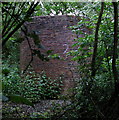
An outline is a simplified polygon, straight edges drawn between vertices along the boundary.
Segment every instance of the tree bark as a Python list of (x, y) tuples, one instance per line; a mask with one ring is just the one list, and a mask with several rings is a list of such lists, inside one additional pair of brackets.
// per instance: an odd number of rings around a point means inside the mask
[(94, 50), (93, 48), (92, 62), (91, 65), (92, 63), (91, 68), (92, 72), (92, 76), (95, 76), (96, 72), (96, 60), (97, 54), (98, 40), (98, 33), (101, 22), (101, 20), (104, 8), (104, 2), (101, 3), (101, 8), (100, 12), (97, 23), (96, 28), (95, 35), (94, 48), (93, 46)]
[(119, 83), (118, 72), (116, 66), (116, 60), (118, 56), (117, 52), (118, 40), (118, 3), (117, 2), (113, 2), (114, 12), (114, 36), (113, 51), (112, 65), (112, 69), (115, 83), (115, 92), (118, 96), (119, 92)]

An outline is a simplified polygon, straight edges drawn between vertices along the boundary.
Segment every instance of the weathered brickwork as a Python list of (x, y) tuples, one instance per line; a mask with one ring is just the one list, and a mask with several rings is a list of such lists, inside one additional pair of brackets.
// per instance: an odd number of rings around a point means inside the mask
[[(37, 72), (45, 71), (47, 75), (53, 79), (55, 79), (59, 77), (59, 76), (63, 76), (65, 80), (64, 81), (64, 92), (67, 91), (65, 90), (74, 86), (74, 81), (73, 81), (77, 76), (78, 78), (78, 74), (76, 74), (76, 62), (72, 61), (71, 62), (71, 57), (67, 56), (67, 54), (65, 54), (74, 48), (71, 47), (74, 42), (75, 41), (73, 41), (76, 36), (74, 33), (73, 34), (70, 28), (69, 30), (69, 26), (71, 26), (76, 25), (79, 20), (78, 17), (72, 16), (42, 16), (40, 17), (34, 17), (32, 22), (27, 23), (28, 30), (29, 32), (33, 31), (37, 31), (40, 39), (41, 43), (45, 46), (46, 50), (53, 50), (53, 53), (58, 54), (59, 54), (61, 58), (64, 58), (64, 60), (56, 59), (52, 59), (49, 61), (48, 62), (40, 60), (38, 57), (34, 56), (32, 64), (33, 69)], [(29, 62), (31, 56), (29, 47), (26, 39), (21, 44), (20, 48), (21, 52), (21, 56), (20, 58), (21, 68), (23, 71)], [(34, 48), (34, 44), (32, 39), (30, 39), (30, 43)], [(40, 50), (45, 53), (46, 51), (44, 50)]]

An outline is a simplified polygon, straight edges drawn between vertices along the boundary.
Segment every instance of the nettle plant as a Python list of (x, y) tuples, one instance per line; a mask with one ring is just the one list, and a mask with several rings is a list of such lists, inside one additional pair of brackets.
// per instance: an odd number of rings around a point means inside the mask
[(41, 74), (36, 73), (33, 71), (34, 72), (30, 72), (24, 75), (19, 75), (18, 71), (19, 69), (14, 67), (12, 70), (9, 68), (4, 66), (3, 69), (3, 76), (2, 80), (5, 87), (5, 89), (3, 91), (6, 95), (13, 94), (19, 95), (24, 97), (25, 98), (26, 98), (32, 102), (38, 102), (43, 99), (55, 99), (59, 98), (60, 93), (62, 88), (62, 78), (60, 78), (57, 80), (53, 80), (47, 77), (44, 72)]

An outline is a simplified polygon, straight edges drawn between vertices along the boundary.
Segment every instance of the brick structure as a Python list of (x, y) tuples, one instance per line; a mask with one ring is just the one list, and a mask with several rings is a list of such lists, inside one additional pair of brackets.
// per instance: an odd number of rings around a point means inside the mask
[[(53, 78), (51, 79), (56, 79), (61, 76), (65, 77), (64, 78), (63, 84), (64, 82), (64, 89), (63, 93), (66, 93), (66, 90), (74, 86), (74, 79), (78, 77), (78, 74), (76, 74), (76, 63), (73, 61), (71, 61), (71, 57), (67, 56), (66, 53), (73, 49), (75, 49), (71, 47), (74, 42), (75, 41), (73, 41), (76, 36), (69, 28), (69, 26), (71, 26), (76, 25), (79, 20), (78, 17), (72, 16), (41, 16), (39, 17), (34, 17), (32, 22), (27, 22), (28, 32), (34, 31), (38, 31), (40, 40), (43, 45), (45, 46), (46, 50), (53, 50), (53, 53), (59, 54), (61, 58), (64, 58), (64, 60), (56, 59), (52, 59), (49, 61), (48, 62), (40, 60), (38, 57), (34, 56), (32, 64), (33, 69), (37, 72), (45, 71), (47, 76)], [(21, 52), (20, 61), (21, 65), (21, 69), (24, 70), (26, 66), (27, 66), (29, 62), (31, 57), (30, 50), (26, 39), (21, 44), (20, 48)], [(34, 43), (32, 39), (30, 39), (30, 44), (31, 42), (32, 47), (34, 47)], [(41, 49), (41, 52), (45, 53), (46, 51)]]

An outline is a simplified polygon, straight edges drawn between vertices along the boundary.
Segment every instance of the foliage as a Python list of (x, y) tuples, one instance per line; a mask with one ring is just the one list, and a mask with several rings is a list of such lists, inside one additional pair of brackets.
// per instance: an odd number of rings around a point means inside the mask
[[(60, 111), (58, 116), (54, 115), (54, 119), (58, 118), (59, 119), (78, 119), (82, 118), (107, 119), (114, 119), (119, 117), (118, 114), (119, 103), (117, 102), (119, 98), (115, 96), (113, 96), (113, 92), (115, 91), (115, 81), (112, 64), (114, 54), (113, 52), (115, 48), (114, 47), (114, 28), (114, 12), (113, 14), (114, 9), (112, 5), (112, 3), (105, 3), (104, 10), (104, 12), (102, 16), (101, 24), (98, 31), (98, 43), (96, 60), (95, 69), (96, 67), (95, 72), (96, 72), (95, 76), (92, 76), (92, 58), (91, 60), (94, 50), (93, 52), (94, 47), (95, 31), (97, 24), (96, 24), (100, 10), (100, 3), (89, 3), (91, 4), (86, 4), (81, 9), (80, 7), (80, 11), (84, 13), (84, 15), (79, 22), (78, 25), (71, 27), (73, 31), (74, 32), (78, 35), (82, 34), (85, 37), (78, 37), (75, 41), (76, 43), (72, 46), (78, 48), (75, 50), (70, 51), (68, 54), (73, 56), (73, 60), (77, 61), (80, 64), (76, 67), (78, 67), (80, 76), (77, 86), (75, 89), (75, 94), (72, 105), (69, 106), (73, 109), (69, 109), (65, 108), (63, 109), (68, 111), (66, 113), (60, 114), (62, 110)], [(119, 53), (116, 53), (116, 66), (117, 72), (119, 69), (118, 63), (119, 57)], [(88, 34), (87, 30), (91, 30), (90, 34)], [(90, 14), (89, 12), (90, 9)], [(88, 10), (88, 15), (87, 13)]]
[(35, 9), (38, 4), (38, 2), (34, 3), (35, 2), (2, 2), (2, 23), (3, 21), (2, 28), (2, 46), (5, 46), (6, 43), (9, 39), (24, 23), (24, 22), (29, 20), (29, 18), (35, 10)]
[(19, 59), (20, 57), (19, 44), (20, 46), (19, 41), (17, 44), (16, 39), (17, 39), (14, 35), (6, 44), (6, 46), (4, 50), (8, 50), (9, 51), (4, 51), (3, 56), (3, 63), (2, 72), (3, 76), (2, 79), (4, 86), (3, 94), (4, 92), (6, 96), (15, 95), (20, 95), (26, 98), (32, 102), (37, 102), (41, 100), (42, 99), (56, 99), (60, 93), (62, 84), (62, 81), (60, 77), (59, 82), (57, 81), (59, 80), (52, 80), (45, 75), (44, 73), (40, 74), (36, 74), (35, 72), (27, 72), (27, 75), (22, 75), (19, 68)]
[(82, 13), (83, 15), (83, 11), (80, 11), (80, 10), (84, 5), (85, 7), (85, 3), (81, 2), (80, 3), (76, 2), (40, 2), (40, 3), (36, 8), (36, 12), (35, 10), (34, 16), (47, 15), (52, 15), (50, 16), (55, 15), (74, 15), (78, 16), (80, 12), (82, 12), (81, 15)]
[(35, 72), (30, 72), (29, 75), (23, 76), (23, 77), (18, 74), (19, 69), (15, 67), (11, 69), (7, 67), (8, 68), (4, 67), (3, 66), (3, 71), (10, 71), (9, 72), (9, 73), (7, 72), (7, 76), (6, 77), (6, 72), (4, 72), (3, 77), (3, 82), (5, 87), (6, 88), (2, 91), (7, 94), (5, 95), (13, 94), (17, 94), (22, 96), (33, 102), (37, 102), (41, 100), (42, 99), (54, 99), (58, 98), (58, 94), (59, 96), (61, 89), (62, 81), (60, 78), (59, 82), (56, 80), (52, 80), (49, 78), (45, 76), (47, 75), (43, 74), (40, 77), (40, 74), (36, 74)]
[(9, 64), (13, 64), (16, 65), (14, 64), (18, 65), (19, 64), (20, 52), (19, 47), (20, 43), (17, 41), (18, 39), (19, 34), (18, 36), (19, 32), (20, 31), (16, 32), (13, 36), (13, 37), (10, 38), (8, 42), (7, 42), (5, 47), (4, 48), (2, 52), (3, 52), (3, 57), (2, 55), (3, 63), (8, 63), (9, 61)]
[[(47, 113), (33, 113), (33, 117), (40, 118), (50, 118), (54, 120), (57, 119), (80, 119), (84, 118), (89, 119), (89, 118), (100, 119), (117, 119), (119, 116), (118, 110), (119, 108), (119, 86), (118, 88), (119, 83), (118, 79), (115, 79), (115, 74), (118, 78), (119, 66), (119, 53), (117, 52), (119, 48), (116, 30), (117, 20), (118, 16), (114, 17), (117, 12), (118, 3), (104, 3), (104, 10), (100, 18), (100, 26), (98, 20), (99, 20), (99, 16), (101, 9), (102, 3), (97, 2), (91, 3), (79, 3), (73, 2), (75, 3), (61, 2), (59, 3), (55, 2), (49, 3), (41, 2), (39, 6), (37, 6), (34, 15), (61, 15), (59, 14), (66, 15), (70, 14), (80, 15), (80, 20), (78, 25), (71, 27), (72, 31), (78, 36), (82, 35), (84, 37), (77, 37), (75, 40), (76, 43), (71, 47), (77, 47), (77, 50), (71, 50), (68, 54), (74, 57), (71, 59), (77, 61), (80, 77), (77, 83), (74, 96), (71, 99), (71, 104), (64, 107), (56, 105), (57, 106), (52, 107), (53, 113), (51, 116)], [(49, 99), (53, 98), (54, 99), (58, 98), (59, 93), (61, 84), (48, 78), (44, 74), (40, 76), (33, 72), (26, 76), (20, 76), (18, 66), (16, 68), (16, 61), (14, 65), (12, 60), (13, 57), (17, 58), (15, 53), (11, 54), (12, 52), (11, 50), (8, 57), (9, 62), (4, 60), (3, 73), (3, 81), (6, 86), (5, 93), (11, 93), (9, 92), (20, 94), (32, 101), (37, 102), (35, 101), (40, 101), (41, 98), (45, 99)], [(53, 57), (49, 55), (49, 57), (56, 58), (59, 56), (55, 53)], [(95, 44), (97, 45), (95, 56), (94, 54)], [(92, 56), (94, 56), (95, 60), (93, 63)], [(94, 75), (92, 75), (92, 71), (96, 71)], [(92, 69), (92, 64), (94, 64), (94, 69)], [(11, 41), (14, 39), (10, 37)], [(17, 42), (15, 40), (12, 44)], [(10, 69), (11, 65), (13, 69)], [(98, 31), (96, 35), (96, 30)], [(99, 29), (97, 29), (98, 25)], [(116, 74), (115, 73), (117, 69)]]
[[(82, 18), (78, 25), (73, 27), (73, 31), (78, 35), (78, 34), (83, 34), (84, 37), (82, 38), (75, 39), (76, 43), (72, 46), (77, 46), (77, 50), (69, 52), (70, 55), (74, 56), (73, 60), (75, 60), (79, 63), (79, 67), (78, 65), (80, 75), (79, 84), (76, 88), (77, 93), (75, 97), (77, 98), (79, 102), (76, 105), (78, 104), (80, 106), (78, 110), (79, 115), (77, 116), (80, 118), (98, 118), (96, 119), (113, 118), (114, 117), (111, 112), (114, 108), (110, 109), (109, 113), (105, 113), (106, 110), (107, 112), (108, 106), (106, 106), (110, 100), (112, 96), (112, 94), (115, 90), (115, 82), (113, 74), (112, 62), (113, 58), (113, 52), (111, 52), (115, 49), (112, 47), (114, 43), (114, 34), (113, 36), (114, 27), (113, 12), (111, 15), (110, 10), (113, 11), (112, 4), (110, 3), (105, 3), (104, 12), (103, 14), (98, 36), (98, 44), (96, 60), (95, 69), (96, 67), (95, 72), (96, 72), (95, 76), (92, 76), (92, 71), (91, 67), (92, 65), (92, 61), (91, 57), (92, 57), (94, 51), (93, 50), (95, 46), (94, 47), (95, 30), (97, 23), (95, 26), (95, 21), (98, 16), (98, 12), (101, 9), (96, 9), (98, 11), (94, 13), (93, 9), (95, 9), (96, 8), (94, 3), (92, 7), (90, 5), (86, 5), (93, 11), (88, 14)], [(93, 34), (87, 34), (85, 31), (82, 33), (82, 27), (80, 26), (86, 27), (89, 29), (91, 28)], [(119, 54), (117, 52), (116, 60), (118, 62), (119, 56), (118, 58)], [(86, 17), (90, 18), (89, 22), (85, 19), (88, 19)], [(96, 2), (96, 6), (100, 6)], [(119, 63), (117, 62), (116, 61), (116, 66), (117, 65)], [(74, 103), (76, 111), (77, 109)], [(118, 66), (117, 66), (117, 70), (119, 69)], [(118, 114), (116, 110), (116, 115)], [(84, 9), (86, 6), (82, 8)], [(112, 104), (116, 104), (114, 103), (112, 102)], [(107, 107), (107, 109), (103, 108)], [(114, 96), (113, 99), (115, 99)]]

